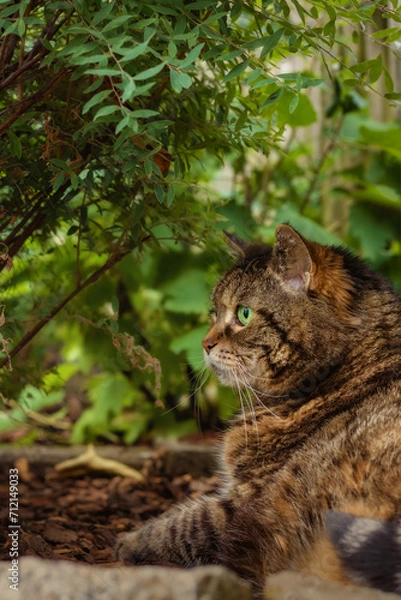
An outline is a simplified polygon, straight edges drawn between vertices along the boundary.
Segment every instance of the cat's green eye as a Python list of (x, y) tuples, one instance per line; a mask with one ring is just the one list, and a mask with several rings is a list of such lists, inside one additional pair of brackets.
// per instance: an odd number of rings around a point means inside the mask
[(249, 323), (252, 318), (254, 311), (250, 308), (246, 306), (239, 306), (237, 312), (237, 316), (240, 323), (245, 326)]

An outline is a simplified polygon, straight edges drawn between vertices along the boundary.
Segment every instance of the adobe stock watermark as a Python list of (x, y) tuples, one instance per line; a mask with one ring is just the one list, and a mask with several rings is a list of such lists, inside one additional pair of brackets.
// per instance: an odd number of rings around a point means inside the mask
[(11, 468), (9, 471), (9, 516), (8, 535), (11, 541), (11, 544), (9, 550), (9, 556), (11, 560), (11, 565), (8, 570), (9, 574), (8, 576), (9, 588), (15, 591), (18, 591), (19, 579), (19, 533), (20, 525), (18, 521), (18, 488), (19, 480), (17, 468)]

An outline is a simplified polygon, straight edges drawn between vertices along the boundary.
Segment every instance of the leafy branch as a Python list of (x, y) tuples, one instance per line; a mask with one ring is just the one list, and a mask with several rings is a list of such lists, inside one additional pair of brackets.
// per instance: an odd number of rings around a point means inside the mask
[(0, 369), (7, 365), (11, 359), (21, 351), (27, 344), (31, 342), (36, 335), (73, 299), (81, 292), (89, 286), (99, 280), (99, 278), (112, 268), (116, 264), (132, 251), (132, 248), (126, 248), (110, 256), (104, 264), (83, 281), (78, 283), (76, 287), (45, 316), (32, 327), (8, 353), (6, 358), (0, 360)]

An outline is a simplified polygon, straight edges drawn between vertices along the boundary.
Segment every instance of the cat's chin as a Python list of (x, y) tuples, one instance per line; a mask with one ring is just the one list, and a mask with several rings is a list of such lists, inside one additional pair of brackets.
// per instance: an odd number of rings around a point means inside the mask
[(212, 365), (210, 368), (212, 369), (221, 384), (228, 387), (238, 387), (238, 383), (232, 373), (232, 372), (218, 366)]
[(209, 356), (206, 356), (205, 359), (206, 366), (212, 371), (214, 372), (218, 379), (221, 384), (228, 387), (238, 388), (239, 382), (232, 370), (218, 364), (214, 361), (211, 360)]

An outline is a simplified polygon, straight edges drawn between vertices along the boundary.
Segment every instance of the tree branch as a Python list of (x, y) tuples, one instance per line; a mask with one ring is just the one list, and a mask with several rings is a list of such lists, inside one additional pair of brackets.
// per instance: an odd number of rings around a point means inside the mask
[(0, 125), (0, 136), (6, 133), (8, 128), (23, 114), (33, 106), (37, 102), (43, 99), (50, 94), (53, 90), (57, 88), (60, 83), (66, 76), (68, 72), (68, 69), (62, 69), (40, 90), (34, 94), (20, 102), (8, 108), (8, 111), (12, 111), (12, 116)]
[(49, 321), (50, 321), (76, 296), (90, 285), (95, 282), (107, 271), (132, 251), (132, 248), (126, 248), (116, 253), (111, 255), (105, 263), (90, 276), (85, 280), (77, 285), (75, 289), (69, 294), (57, 305), (51, 310), (47, 316), (43, 318), (30, 330), (26, 333), (18, 343), (8, 354), (4, 359), (0, 360), (0, 369), (9, 364), (9, 361), (25, 347)]

